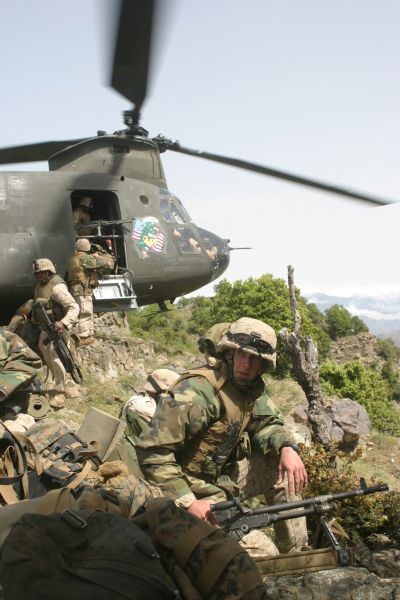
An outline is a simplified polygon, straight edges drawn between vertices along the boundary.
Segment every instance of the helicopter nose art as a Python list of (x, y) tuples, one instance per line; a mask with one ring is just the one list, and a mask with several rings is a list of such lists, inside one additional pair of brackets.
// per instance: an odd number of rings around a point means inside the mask
[(229, 240), (221, 238), (213, 233), (203, 229), (198, 228), (200, 235), (208, 256), (211, 262), (211, 282), (224, 273), (228, 266), (230, 257), (229, 250)]

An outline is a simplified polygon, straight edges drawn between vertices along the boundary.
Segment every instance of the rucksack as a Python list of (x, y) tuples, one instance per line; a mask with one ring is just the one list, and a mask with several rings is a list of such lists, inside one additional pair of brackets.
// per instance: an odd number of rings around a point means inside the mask
[(54, 419), (47, 419), (35, 424), (25, 435), (10, 431), (1, 420), (0, 425), (3, 430), (3, 434), (0, 438), (0, 505), (11, 504), (19, 501), (44, 495), (48, 490), (66, 487), (73, 489), (81, 485), (84, 480), (92, 470), (97, 468), (100, 462), (97, 456), (97, 445), (95, 441), (90, 444), (84, 442), (62, 422)]
[[(4, 588), (7, 600), (59, 600), (137, 598), (183, 598), (187, 600), (265, 600), (266, 594), (260, 574), (255, 564), (244, 549), (224, 531), (202, 521), (165, 498), (152, 499), (144, 511), (132, 520), (121, 517), (119, 511), (126, 515), (130, 512), (118, 499), (99, 490), (84, 489), (80, 492), (64, 489), (51, 491), (43, 498), (0, 509), (0, 542), (7, 534), (0, 553), (0, 582)], [(21, 512), (41, 514), (26, 514), (21, 518)]]
[(50, 515), (25, 514), (14, 526), (3, 547), (0, 565), (0, 579), (8, 600), (43, 600), (103, 600), (140, 599), (157, 600), (178, 598), (178, 591), (167, 580), (167, 576), (149, 536), (131, 521), (117, 515), (100, 511), (79, 511), (68, 510)]

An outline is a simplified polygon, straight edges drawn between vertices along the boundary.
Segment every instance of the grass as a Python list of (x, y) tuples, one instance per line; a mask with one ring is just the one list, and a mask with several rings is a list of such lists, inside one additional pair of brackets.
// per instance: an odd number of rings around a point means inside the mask
[(368, 440), (366, 448), (361, 457), (353, 463), (354, 471), (361, 477), (365, 477), (368, 483), (372, 480), (386, 482), (391, 489), (400, 491), (400, 467), (398, 459), (400, 448), (400, 439), (383, 433), (372, 430)]
[(275, 379), (270, 376), (265, 376), (264, 379), (271, 396), (271, 400), (283, 415), (285, 416), (299, 403), (308, 404), (303, 391), (299, 385), (294, 381), (288, 378), (280, 380), (281, 379)]

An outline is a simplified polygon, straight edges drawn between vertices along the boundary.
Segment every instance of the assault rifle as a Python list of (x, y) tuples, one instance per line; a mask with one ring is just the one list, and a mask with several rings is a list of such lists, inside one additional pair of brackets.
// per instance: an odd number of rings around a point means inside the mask
[(54, 323), (51, 319), (43, 305), (39, 302), (36, 302), (34, 307), (40, 311), (41, 321), (45, 329), (49, 339), (52, 343), (57, 354), (67, 373), (69, 373), (74, 381), (79, 385), (83, 384), (83, 377), (79, 366), (75, 363), (65, 342), (61, 335), (56, 331)]
[[(214, 514), (221, 528), (239, 538), (246, 534), (253, 529), (267, 527), (279, 521), (303, 517), (309, 515), (319, 515), (319, 530), (325, 534), (330, 544), (338, 553), (342, 561), (341, 564), (349, 564), (346, 552), (340, 545), (330, 526), (325, 514), (332, 511), (334, 502), (374, 493), (388, 491), (388, 486), (384, 483), (368, 487), (364, 478), (360, 478), (360, 485), (358, 489), (318, 496), (297, 501), (267, 506), (263, 506), (253, 509), (245, 507), (238, 498), (232, 500), (224, 501), (211, 505), (211, 510)], [(315, 547), (319, 547), (320, 534)]]

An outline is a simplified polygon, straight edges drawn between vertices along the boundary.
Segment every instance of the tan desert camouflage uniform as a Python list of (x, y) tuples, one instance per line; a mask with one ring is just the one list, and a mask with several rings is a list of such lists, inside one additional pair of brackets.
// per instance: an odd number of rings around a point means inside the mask
[[(55, 320), (62, 322), (67, 332), (77, 319), (79, 314), (79, 307), (69, 292), (66, 283), (61, 277), (56, 274), (51, 274), (48, 282), (44, 285), (39, 283), (35, 286), (34, 301), (39, 301), (50, 307)], [(40, 335), (38, 345), (39, 350), (43, 356), (45, 362), (51, 372), (54, 382), (54, 390), (59, 393), (64, 393), (66, 386), (66, 371), (54, 348), (53, 342), (50, 342), (46, 332), (43, 328)]]
[[(268, 504), (288, 501), (285, 485), (275, 486), (278, 477), (279, 449), (284, 442), (291, 441), (290, 434), (284, 429), (282, 417), (270, 402), (261, 377), (257, 377), (251, 386), (236, 392), (242, 400), (242, 412), (249, 410), (248, 423), (240, 438), (235, 440), (227, 459), (221, 463), (215, 459), (229, 433), (226, 428), (218, 429), (218, 425), (224, 420), (224, 411), (219, 395), (207, 379), (196, 372), (190, 372), (172, 388), (173, 397), (167, 394), (161, 396), (154, 416), (146, 431), (139, 437), (136, 447), (140, 465), (146, 479), (153, 485), (159, 486), (165, 495), (173, 498), (178, 505), (188, 507), (196, 499), (209, 499), (219, 501), (235, 494), (250, 497), (264, 493)], [(284, 553), (307, 544), (307, 537), (304, 524), (298, 520), (280, 523), (274, 528), (279, 540), (279, 550)], [(227, 382), (228, 386), (233, 386), (232, 382)]]
[[(67, 282), (72, 295), (76, 301), (79, 307), (79, 320), (76, 326), (76, 332), (80, 338), (87, 338), (92, 337), (94, 333), (93, 318), (93, 305), (92, 290), (98, 286), (99, 278), (105, 274), (112, 272), (115, 264), (115, 259), (98, 246), (96, 252), (91, 252), (91, 245), (88, 239), (82, 238), (76, 242), (77, 250), (72, 256), (69, 261), (67, 271)], [(84, 242), (87, 242), (88, 248), (86, 251), (79, 248), (85, 248)]]
[(17, 335), (4, 329), (0, 329), (0, 401), (5, 399), (21, 386), (30, 382), (40, 371), (42, 364), (40, 359), (34, 351)]

